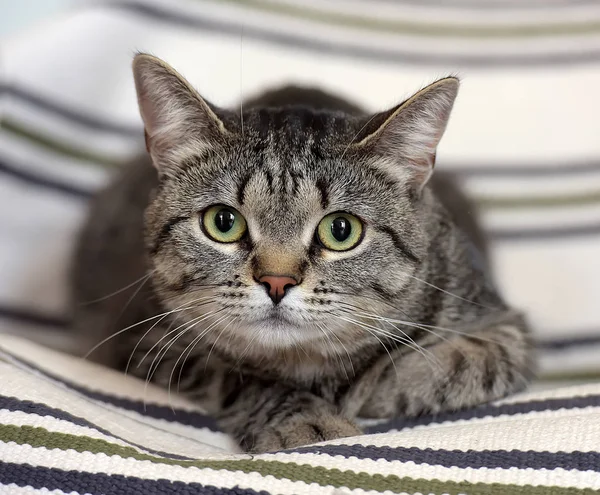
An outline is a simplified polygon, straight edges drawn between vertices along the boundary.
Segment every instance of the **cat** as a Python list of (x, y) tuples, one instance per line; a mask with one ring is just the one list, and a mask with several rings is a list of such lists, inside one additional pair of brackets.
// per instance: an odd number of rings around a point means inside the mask
[(97, 348), (92, 358), (182, 393), (200, 402), (247, 452), (267, 452), (361, 434), (355, 419), (434, 414), (476, 405), (523, 389), (531, 378), (532, 360), (528, 328), (524, 317), (505, 303), (491, 281), (484, 239), (465, 198), (446, 176), (432, 176), (437, 146), (446, 127), (459, 86), (457, 78), (442, 78), (386, 112), (367, 114), (353, 104), (319, 90), (285, 87), (244, 102), (243, 110), (228, 111), (210, 104), (177, 72), (160, 59), (141, 53), (134, 58), (133, 70), (148, 154), (127, 168), (95, 198), (80, 238), (73, 268), (74, 323), (79, 336)]

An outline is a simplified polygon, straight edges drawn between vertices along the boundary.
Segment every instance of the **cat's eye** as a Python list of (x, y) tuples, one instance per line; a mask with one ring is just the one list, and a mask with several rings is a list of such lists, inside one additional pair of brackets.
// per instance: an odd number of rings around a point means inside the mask
[(216, 205), (206, 209), (202, 216), (202, 223), (205, 233), (212, 239), (218, 242), (225, 243), (230, 243), (238, 241), (243, 237), (247, 229), (247, 225), (243, 216), (234, 208), (222, 205)]
[(361, 242), (363, 235), (363, 224), (357, 217), (343, 212), (339, 212), (325, 216), (318, 225), (316, 235), (321, 245), (328, 249), (335, 251), (346, 251), (355, 247)]

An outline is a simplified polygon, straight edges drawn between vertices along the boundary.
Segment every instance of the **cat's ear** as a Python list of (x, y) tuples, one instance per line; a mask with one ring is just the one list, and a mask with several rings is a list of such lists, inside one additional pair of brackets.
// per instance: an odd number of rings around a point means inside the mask
[(170, 66), (158, 58), (145, 54), (137, 54), (133, 62), (133, 71), (139, 106), (145, 129), (146, 146), (154, 164), (162, 175), (168, 175), (176, 171), (187, 157), (196, 155), (221, 144), (226, 140), (228, 133), (223, 124), (211, 107), (187, 81)]
[(458, 78), (450, 77), (438, 81), (426, 87), (404, 102), (388, 111), (373, 116), (367, 128), (367, 135), (356, 146), (367, 150), (379, 158), (378, 164), (391, 172), (406, 177), (419, 191), (427, 183), (433, 171), (437, 146), (445, 130), (459, 87)]

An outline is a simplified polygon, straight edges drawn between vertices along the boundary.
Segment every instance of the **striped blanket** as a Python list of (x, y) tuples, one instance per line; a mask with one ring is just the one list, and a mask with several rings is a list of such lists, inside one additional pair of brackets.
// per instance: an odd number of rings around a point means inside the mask
[(326, 495), (396, 493), (419, 494), (578, 495), (600, 493), (600, 384), (522, 395), (459, 413), (401, 421), (365, 423), (366, 435), (270, 454), (254, 455), (240, 454), (199, 407), (136, 380), (13, 337), (4, 337), (0, 342), (0, 375), (11, 378), (0, 385), (0, 493), (29, 494), (172, 494), (250, 495), (287, 494)]
[[(0, 115), (0, 345), (2, 349), (0, 391), (0, 493), (316, 493), (537, 493), (542, 494), (587, 493), (600, 489), (600, 358), (600, 117), (600, 3), (590, 0), (98, 0), (74, 2), (74, 9), (22, 33), (1, 40)], [(123, 163), (143, 150), (143, 137), (130, 70), (131, 58), (136, 49), (153, 53), (175, 66), (213, 102), (227, 107), (268, 87), (288, 82), (324, 87), (375, 111), (391, 106), (437, 77), (456, 72), (464, 82), (446, 135), (439, 150), (437, 167), (455, 172), (479, 206), (491, 241), (495, 275), (506, 298), (529, 315), (540, 352), (540, 379), (534, 392), (452, 415), (392, 423), (367, 423), (367, 436), (281, 453), (250, 457), (239, 453), (195, 404), (12, 336), (26, 336), (51, 347), (70, 350), (67, 277), (74, 236), (82, 221), (88, 199)]]

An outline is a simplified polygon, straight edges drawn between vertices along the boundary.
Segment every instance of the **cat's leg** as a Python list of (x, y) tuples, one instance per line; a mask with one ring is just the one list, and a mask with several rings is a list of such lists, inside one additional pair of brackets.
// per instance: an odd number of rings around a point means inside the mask
[(531, 348), (524, 321), (518, 317), (512, 317), (502, 322), (486, 325), (467, 334), (449, 332), (439, 329), (433, 331), (444, 337), (432, 345), (424, 348), (421, 352), (399, 349), (386, 355), (357, 381), (341, 403), (344, 413), (350, 417), (358, 416), (371, 417), (414, 416), (457, 410), (497, 399), (524, 388), (532, 375)]
[(223, 409), (218, 416), (221, 426), (238, 441), (242, 448), (249, 452), (265, 452), (291, 448), (338, 438), (360, 435), (361, 431), (355, 424), (340, 414), (338, 407), (307, 391), (298, 390), (279, 384), (269, 384), (250, 378), (242, 381), (230, 389), (223, 399)]

